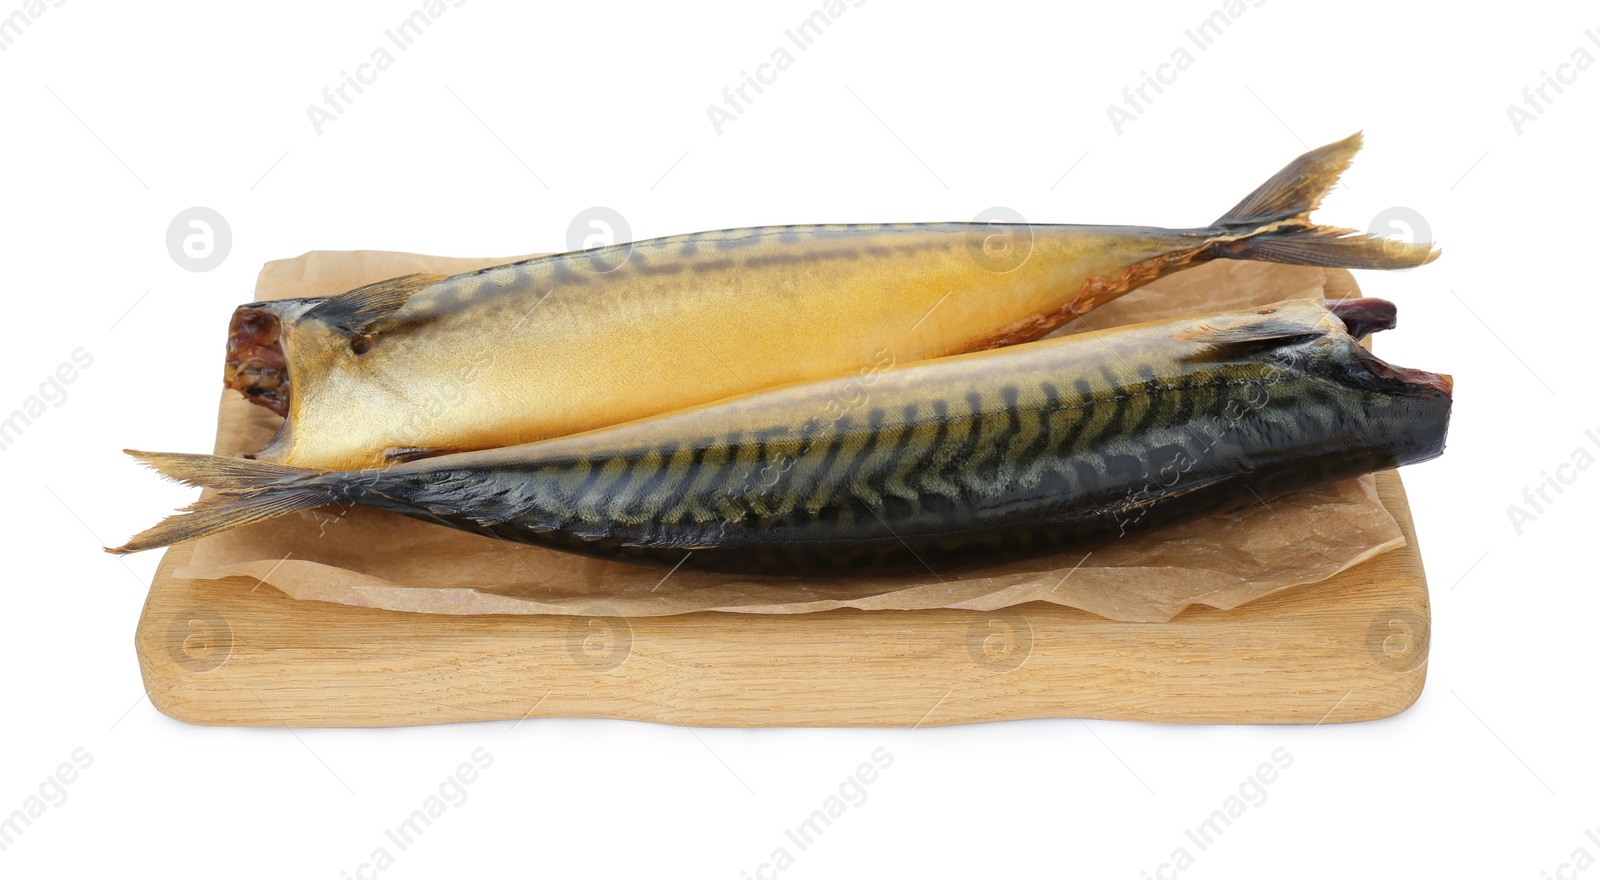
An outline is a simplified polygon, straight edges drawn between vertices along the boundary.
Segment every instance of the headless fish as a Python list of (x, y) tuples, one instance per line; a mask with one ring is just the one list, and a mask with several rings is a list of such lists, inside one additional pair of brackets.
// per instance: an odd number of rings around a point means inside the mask
[(1451, 405), (1450, 377), (1388, 365), (1357, 344), (1357, 337), (1393, 326), (1395, 309), (1383, 300), (1296, 300), (1261, 308), (1131, 326), (913, 364), (887, 365), (873, 376), (856, 406), (835, 408), (848, 383), (833, 381), (794, 384), (573, 436), (502, 449), (450, 455), (367, 470), (317, 471), (255, 461), (185, 454), (131, 453), (175, 480), (223, 490), (111, 551), (122, 553), (157, 547), (319, 505), (366, 505), (461, 529), (593, 556), (748, 573), (853, 573), (961, 566), (1060, 550), (1274, 499), (1301, 488), (1436, 457), (1442, 452)]
[(1191, 229), (1120, 226), (935, 223), (761, 227), (692, 234), (533, 259), (454, 276), (410, 275), (331, 297), (248, 304), (237, 309), (231, 325), (224, 383), (286, 418), (276, 438), (253, 457), (277, 463), (324, 468), (362, 468), (437, 454), (522, 444), (620, 423), (786, 383), (848, 374), (874, 365), (886, 353), (898, 362), (917, 361), (1031, 341), (1097, 306), (1164, 275), (1217, 258), (1386, 270), (1421, 265), (1438, 255), (1430, 244), (1410, 244), (1314, 224), (1307, 218), (1362, 144), (1359, 134), (1302, 155), (1208, 227)]

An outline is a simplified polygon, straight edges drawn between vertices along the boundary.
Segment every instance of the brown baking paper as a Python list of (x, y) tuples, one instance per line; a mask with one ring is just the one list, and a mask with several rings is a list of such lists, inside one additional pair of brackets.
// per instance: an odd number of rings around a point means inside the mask
[[(1405, 543), (1397, 523), (1381, 503), (1371, 475), (1292, 495), (1267, 505), (1110, 542), (1100, 547), (961, 572), (893, 577), (800, 578), (747, 576), (650, 567), (588, 558), (467, 533), (367, 508), (312, 510), (224, 532), (196, 542), (194, 557), (178, 576), (200, 579), (246, 576), (300, 599), (436, 614), (545, 614), (653, 616), (692, 612), (801, 613), (845, 607), (870, 610), (954, 608), (991, 610), (1031, 601), (1057, 602), (1120, 621), (1166, 621), (1192, 603), (1227, 609), (1288, 587), (1315, 583)], [(1304, 297), (1356, 295), (1353, 277), (1341, 270), (1220, 261), (1168, 277), (1090, 314), (1058, 332), (1065, 333)], [(318, 252), (266, 265), (256, 289), (261, 300), (335, 294), (375, 281), (413, 272), (453, 273), (504, 262), (508, 258), (473, 260), (368, 252)], [(277, 429), (280, 418), (229, 390), (223, 396), (216, 453), (235, 456), (262, 448)]]

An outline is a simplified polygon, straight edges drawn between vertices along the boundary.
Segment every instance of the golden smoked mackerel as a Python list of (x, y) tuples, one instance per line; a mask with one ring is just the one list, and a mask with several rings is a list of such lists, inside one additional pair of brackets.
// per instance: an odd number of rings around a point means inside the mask
[(1391, 366), (1356, 344), (1356, 336), (1393, 325), (1394, 307), (1383, 300), (1312, 300), (1110, 330), (908, 365), (890, 365), (866, 377), (790, 385), (566, 438), (362, 470), (322, 472), (254, 461), (187, 454), (131, 453), (175, 480), (223, 490), (111, 551), (122, 553), (157, 547), (307, 508), (329, 504), (371, 506), (474, 532), (596, 556), (750, 573), (856, 573), (927, 567), (935, 570), (1057, 550), (1271, 499), (1302, 487), (1428, 459), (1441, 454), (1452, 400), (1449, 377)]
[(871, 366), (884, 350), (903, 363), (1031, 341), (1098, 305), (1165, 274), (1217, 258), (1365, 268), (1411, 268), (1435, 257), (1432, 245), (1399, 242), (1314, 224), (1307, 218), (1361, 145), (1359, 134), (1299, 157), (1207, 228), (1189, 229), (1119, 226), (938, 223), (761, 227), (692, 234), (540, 258), (453, 276), (411, 275), (328, 298), (255, 303), (238, 308), (230, 327), (225, 383), (287, 418), (276, 438), (255, 456), (264, 461), (325, 468), (359, 468), (442, 453), (521, 444), (615, 424), (790, 382), (848, 374)]

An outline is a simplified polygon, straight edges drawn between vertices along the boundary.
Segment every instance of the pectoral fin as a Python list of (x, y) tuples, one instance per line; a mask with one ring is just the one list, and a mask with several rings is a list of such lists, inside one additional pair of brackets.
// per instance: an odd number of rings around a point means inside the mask
[(319, 321), (352, 337), (367, 336), (375, 332), (416, 293), (445, 279), (447, 276), (423, 273), (416, 273), (370, 284), (331, 298), (307, 311), (303, 319)]

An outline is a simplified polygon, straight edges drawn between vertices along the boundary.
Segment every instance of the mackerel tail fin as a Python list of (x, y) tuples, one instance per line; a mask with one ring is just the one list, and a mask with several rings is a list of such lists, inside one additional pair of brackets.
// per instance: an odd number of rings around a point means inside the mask
[(262, 462), (216, 456), (178, 453), (154, 453), (126, 450), (132, 456), (171, 479), (186, 485), (222, 489), (218, 494), (200, 500), (137, 535), (120, 547), (106, 548), (111, 554), (126, 554), (192, 540), (240, 526), (331, 503), (341, 496), (338, 482), (322, 478), (326, 472)]
[(1343, 140), (1313, 150), (1295, 159), (1211, 225), (1216, 234), (1209, 249), (1213, 257), (1315, 266), (1372, 269), (1399, 269), (1417, 267), (1436, 259), (1440, 251), (1431, 243), (1414, 243), (1380, 237), (1350, 229), (1314, 224), (1308, 217), (1347, 168), (1363, 141), (1359, 132)]

